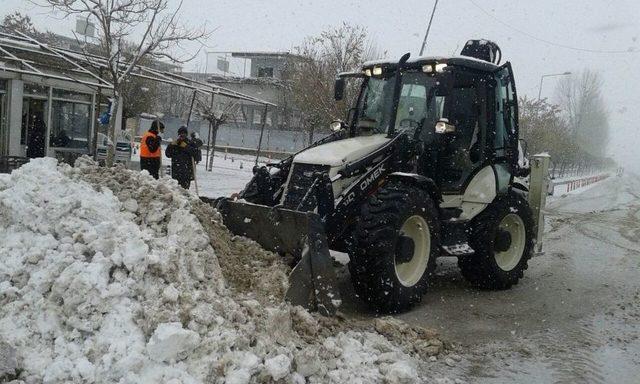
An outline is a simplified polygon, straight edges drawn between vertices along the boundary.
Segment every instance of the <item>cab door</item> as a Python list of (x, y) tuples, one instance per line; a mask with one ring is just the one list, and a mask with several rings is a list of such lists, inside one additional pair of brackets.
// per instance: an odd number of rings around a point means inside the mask
[(487, 139), (486, 135), (488, 123), (488, 112), (493, 96), (489, 94), (488, 84), (492, 79), (492, 73), (473, 71), (464, 68), (457, 70), (453, 84), (445, 99), (442, 117), (446, 119), (455, 126), (455, 132), (443, 135), (440, 140), (438, 158), (438, 176), (437, 181), (443, 194), (451, 194), (458, 195), (463, 194), (467, 186), (475, 176), (486, 164), (487, 157), (486, 144)]
[(495, 117), (493, 120), (493, 129), (491, 129), (488, 142), (490, 147), (489, 151), (492, 155), (498, 181), (498, 193), (506, 193), (518, 164), (518, 139), (519, 135), (518, 118), (518, 102), (514, 78), (512, 68), (509, 61), (496, 70), (494, 74), (495, 78)]

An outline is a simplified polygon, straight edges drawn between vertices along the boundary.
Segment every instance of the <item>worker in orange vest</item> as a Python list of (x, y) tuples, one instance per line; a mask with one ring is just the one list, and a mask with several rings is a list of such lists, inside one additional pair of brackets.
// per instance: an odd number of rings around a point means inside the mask
[(159, 179), (159, 172), (161, 164), (161, 145), (162, 139), (159, 133), (164, 133), (164, 124), (158, 120), (154, 120), (151, 125), (150, 129), (142, 136), (140, 146), (140, 166), (141, 170), (147, 170), (155, 179)]

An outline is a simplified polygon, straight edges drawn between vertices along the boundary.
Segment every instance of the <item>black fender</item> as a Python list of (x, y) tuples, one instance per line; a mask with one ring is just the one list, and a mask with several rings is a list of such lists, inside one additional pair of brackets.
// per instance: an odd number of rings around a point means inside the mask
[(434, 180), (428, 177), (421, 175), (413, 173), (398, 172), (394, 172), (388, 176), (388, 180), (398, 180), (413, 185), (426, 191), (434, 201), (439, 204), (442, 200), (442, 195)]
[(529, 192), (529, 188), (527, 186), (520, 182), (514, 180), (514, 181), (511, 186), (511, 190), (512, 190), (522, 196), (526, 199), (527, 196)]

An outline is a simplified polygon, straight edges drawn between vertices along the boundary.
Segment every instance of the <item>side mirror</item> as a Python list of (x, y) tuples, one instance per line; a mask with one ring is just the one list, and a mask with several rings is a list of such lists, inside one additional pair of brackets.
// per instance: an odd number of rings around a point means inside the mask
[(334, 90), (334, 98), (337, 102), (338, 101), (342, 100), (344, 97), (345, 83), (345, 79), (339, 77), (335, 79)]
[(456, 132), (456, 128), (455, 125), (449, 123), (449, 120), (445, 118), (442, 118), (436, 123), (435, 128), (435, 132), (439, 134), (443, 134), (452, 133)]
[(332, 121), (329, 126), (331, 131), (333, 132), (337, 132), (343, 129), (344, 127), (345, 126), (343, 121), (341, 120), (334, 120), (336, 121)]

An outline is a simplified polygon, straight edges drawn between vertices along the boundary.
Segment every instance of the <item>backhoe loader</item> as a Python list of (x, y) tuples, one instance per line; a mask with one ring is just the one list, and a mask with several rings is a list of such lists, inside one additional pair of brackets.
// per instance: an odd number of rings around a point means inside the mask
[(490, 289), (507, 289), (521, 279), (532, 254), (540, 251), (549, 157), (543, 155), (527, 160), (519, 141), (517, 96), (511, 63), (500, 64), (501, 51), (495, 43), (485, 40), (469, 40), (458, 57), (412, 57), (406, 53), (400, 60), (367, 62), (359, 71), (338, 74), (335, 84), (335, 100), (343, 99), (346, 81), (360, 81), (359, 94), (345, 121), (331, 123), (332, 134), (281, 162), (254, 168), (254, 176), (237, 199), (225, 198), (215, 202), (227, 227), (233, 232), (253, 239), (268, 249), (293, 256), (294, 262), (287, 299), (327, 315), (335, 313), (340, 302), (330, 250), (349, 253), (348, 268), (356, 294), (376, 311), (391, 313), (407, 310), (420, 301), (427, 290), (434, 272), (436, 257), (455, 256), (462, 274), (472, 285)]

